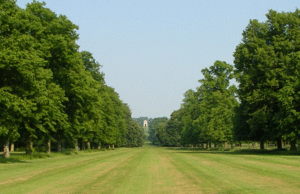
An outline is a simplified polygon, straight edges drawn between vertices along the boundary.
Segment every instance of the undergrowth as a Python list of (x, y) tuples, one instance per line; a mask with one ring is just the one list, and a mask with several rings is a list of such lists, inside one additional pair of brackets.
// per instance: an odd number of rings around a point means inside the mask
[(25, 162), (28, 160), (39, 159), (53, 157), (57, 157), (77, 155), (84, 153), (90, 153), (95, 152), (106, 151), (106, 149), (95, 150), (89, 149), (78, 151), (73, 150), (75, 149), (63, 149), (62, 152), (51, 152), (51, 154), (46, 153), (42, 152), (35, 152), (31, 154), (26, 154), (22, 151), (20, 152), (19, 150), (15, 152), (11, 152), (9, 158), (4, 158), (4, 157), (0, 155), (0, 163), (8, 163)]

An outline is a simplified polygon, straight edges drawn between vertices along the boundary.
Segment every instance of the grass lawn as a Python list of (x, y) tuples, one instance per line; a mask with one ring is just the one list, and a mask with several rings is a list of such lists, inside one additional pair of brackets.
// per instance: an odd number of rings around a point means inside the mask
[(142, 148), (123, 148), (109, 151), (95, 152), (90, 153), (84, 152), (79, 152), (79, 154), (65, 155), (58, 155), (51, 157), (32, 160), (13, 160), (8, 163), (0, 163), (0, 193), (118, 193), (221, 193), (300, 193), (300, 156), (295, 152), (276, 152), (242, 151), (214, 151), (194, 149), (186, 149), (166, 148), (147, 146)]

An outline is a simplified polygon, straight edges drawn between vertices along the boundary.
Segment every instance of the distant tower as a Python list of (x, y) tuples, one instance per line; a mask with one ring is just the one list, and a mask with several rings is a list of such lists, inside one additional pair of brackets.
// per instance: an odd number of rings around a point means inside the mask
[(144, 120), (144, 122), (143, 127), (147, 128), (148, 126), (147, 120)]
[(149, 136), (148, 124), (147, 120), (144, 120), (143, 125), (144, 132), (146, 136), (147, 140)]

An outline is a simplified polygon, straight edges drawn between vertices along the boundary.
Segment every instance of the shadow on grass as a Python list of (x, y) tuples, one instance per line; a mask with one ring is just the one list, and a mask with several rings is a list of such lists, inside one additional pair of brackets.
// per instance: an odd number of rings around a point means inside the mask
[(198, 148), (176, 148), (172, 147), (174, 148), (167, 148), (165, 149), (176, 151), (176, 153), (196, 154), (217, 154), (236, 155), (283, 155), (296, 156), (300, 156), (300, 151), (292, 151), (284, 149), (282, 150), (272, 149), (274, 150), (268, 150), (248, 149), (230, 149), (222, 150), (211, 148), (212, 149)]
[(78, 151), (73, 150), (75, 149), (65, 149), (61, 152), (53, 152), (50, 154), (42, 152), (36, 152), (32, 154), (27, 154), (24, 152), (10, 152), (10, 158), (5, 158), (1, 155), (4, 154), (0, 152), (0, 164), (3, 163), (26, 163), (30, 162), (27, 160), (41, 159), (46, 158), (50, 158), (68, 156), (76, 156), (81, 154), (79, 153), (90, 153), (106, 151), (108, 149), (93, 150), (89, 149)]
[(1, 156), (0, 157), (0, 164), (3, 163), (29, 163), (26, 161), (22, 160), (18, 157), (15, 157), (5, 158)]
[(52, 157), (49, 154), (45, 153), (39, 153), (39, 152), (29, 155), (23, 152), (11, 152), (9, 158), (4, 158), (1, 154), (0, 159), (0, 163), (28, 163), (27, 159), (28, 160), (43, 158)]

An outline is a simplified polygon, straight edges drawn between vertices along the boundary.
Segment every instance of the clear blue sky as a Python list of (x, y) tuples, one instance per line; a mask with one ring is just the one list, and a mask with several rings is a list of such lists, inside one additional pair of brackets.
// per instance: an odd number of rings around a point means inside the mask
[[(198, 80), (202, 78), (201, 69), (211, 66), (217, 60), (225, 61), (233, 65), (233, 52), (242, 39), (241, 34), (251, 19), (266, 20), (265, 14), (271, 9), (278, 11), (293, 11), (300, 6), (300, 0), (195, 0), (161, 0), (138, 0), (134, 1), (128, 0), (46, 0), (46, 6), (56, 13), (65, 15), (74, 23), (79, 26), (80, 39), (78, 42), (80, 49), (90, 51), (98, 62), (103, 66), (102, 70), (105, 74), (105, 78), (107, 85), (114, 87), (120, 98), (130, 106), (134, 117), (146, 116), (153, 117), (169, 116), (174, 110), (179, 109), (183, 98), (183, 93), (190, 89), (194, 89), (199, 85)], [(30, 0), (18, 0), (17, 4), (23, 9)]]

